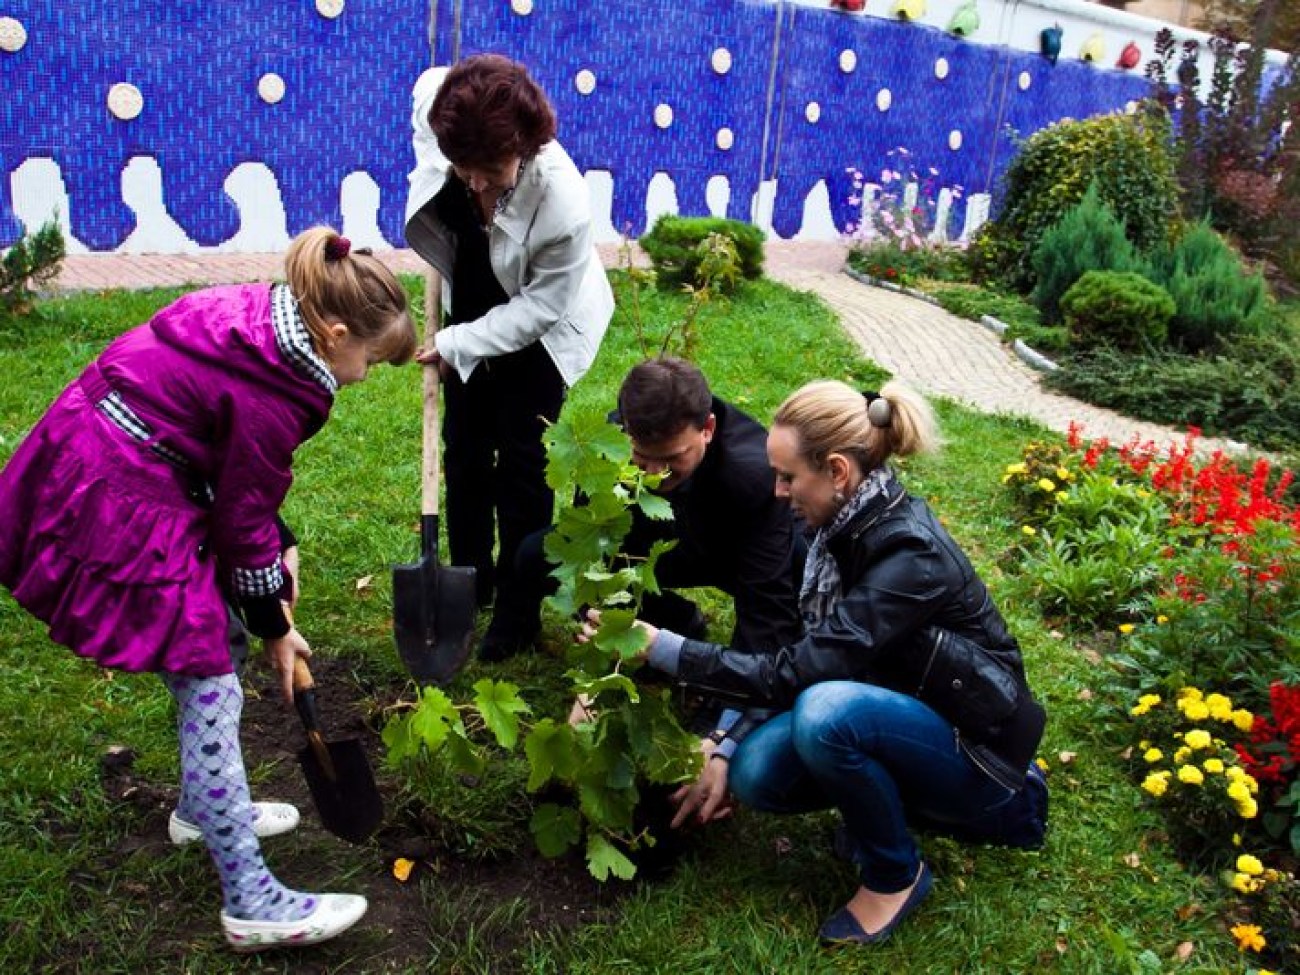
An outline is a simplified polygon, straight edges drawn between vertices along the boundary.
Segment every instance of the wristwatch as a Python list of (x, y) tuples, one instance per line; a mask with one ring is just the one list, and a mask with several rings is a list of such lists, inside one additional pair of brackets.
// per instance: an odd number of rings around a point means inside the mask
[(727, 731), (720, 729), (714, 729), (707, 737), (708, 739), (716, 744), (720, 745), (727, 736)]

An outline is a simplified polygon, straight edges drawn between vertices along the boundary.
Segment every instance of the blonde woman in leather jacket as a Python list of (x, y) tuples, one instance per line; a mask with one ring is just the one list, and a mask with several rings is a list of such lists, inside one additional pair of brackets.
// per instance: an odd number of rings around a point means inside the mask
[(769, 460), (776, 473), (776, 489), (813, 530), (800, 599), (806, 633), (797, 643), (769, 652), (692, 641), (651, 626), (647, 662), (681, 683), (742, 704), (785, 708), (735, 747), (722, 732), (705, 744), (706, 765), (698, 781), (679, 792), (679, 822), (691, 815), (703, 822), (727, 813), (731, 797), (758, 810), (793, 813), (834, 806), (841, 811), (850, 854), (861, 870), (861, 885), (847, 905), (825, 922), (819, 934), (826, 943), (871, 943), (884, 940), (930, 891), (933, 879), (909, 826), (918, 824), (967, 840), (1031, 847), (1042, 843), (1047, 811), (1046, 784), (1033, 760), (1046, 717), (1029, 690), (1018, 646), (965, 555), (924, 502), (904, 492), (886, 463), (890, 457), (929, 449), (938, 441), (933, 416), (924, 399), (895, 382), (867, 395), (838, 382), (815, 382), (790, 395), (774, 417), (768, 441)]

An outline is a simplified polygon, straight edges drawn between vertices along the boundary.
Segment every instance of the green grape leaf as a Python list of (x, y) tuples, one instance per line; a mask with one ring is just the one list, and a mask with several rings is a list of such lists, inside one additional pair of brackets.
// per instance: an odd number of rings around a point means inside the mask
[(385, 746), (385, 762), (391, 767), (395, 768), (419, 754), (420, 742), (412, 730), (411, 714), (405, 714), (393, 718), (386, 723), (380, 736)]
[(545, 431), (543, 437), (547, 450), (548, 460), (546, 478), (552, 489), (558, 491), (574, 484), (587, 493), (598, 494), (611, 491), (617, 480), (619, 470), (630, 457), (630, 446), (626, 434), (596, 412), (579, 412), (574, 415), (567, 414)]
[(634, 702), (639, 700), (640, 696), (638, 688), (630, 678), (621, 673), (611, 673), (595, 678), (589, 678), (586, 674), (572, 669), (567, 674), (573, 682), (574, 691), (593, 697), (605, 691), (621, 691), (630, 700)]
[(530, 773), (526, 788), (534, 793), (554, 777), (567, 782), (572, 780), (577, 768), (579, 757), (578, 745), (572, 728), (566, 723), (561, 723), (547, 717), (536, 724), (525, 740), (524, 747), (530, 766)]
[(531, 712), (529, 706), (518, 696), (519, 687), (513, 683), (485, 678), (474, 683), (475, 704), (488, 728), (503, 748), (513, 749), (518, 739), (519, 725), (518, 714)]
[(677, 544), (677, 539), (667, 540), (660, 539), (654, 542), (645, 558), (637, 568), (638, 576), (637, 582), (646, 593), (657, 594), (661, 592), (655, 575), (658, 561), (663, 555), (674, 548)]
[(547, 803), (539, 806), (531, 818), (529, 827), (539, 851), (545, 856), (552, 858), (560, 856), (581, 839), (581, 826), (577, 810)]
[(633, 863), (601, 834), (593, 833), (588, 835), (587, 860), (589, 872), (599, 881), (606, 882), (611, 874), (623, 880), (630, 880), (635, 875), (636, 869)]
[(579, 785), (578, 789), (580, 809), (589, 821), (601, 828), (613, 831), (631, 829), (633, 821), (633, 813), (638, 797), (638, 791), (633, 787), (620, 789), (610, 788), (602, 784), (584, 782)]
[(637, 494), (635, 502), (646, 517), (655, 520), (670, 520), (674, 517), (670, 503), (662, 497), (644, 490)]
[(645, 629), (635, 625), (636, 618), (633, 610), (607, 609), (601, 613), (601, 624), (593, 640), (599, 648), (609, 653), (616, 653), (623, 658), (631, 658), (644, 651), (648, 643), (648, 636)]
[(487, 762), (466, 736), (463, 729), (453, 730), (446, 738), (446, 748), (449, 762), (455, 771), (462, 774), (475, 777), (482, 775)]

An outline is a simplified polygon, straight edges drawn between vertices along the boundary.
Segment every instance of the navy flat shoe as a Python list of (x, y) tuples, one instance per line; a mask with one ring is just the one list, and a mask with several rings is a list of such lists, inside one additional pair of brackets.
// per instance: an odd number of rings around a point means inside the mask
[(927, 865), (922, 863), (916, 882), (908, 896), (890, 921), (881, 929), (873, 933), (867, 933), (847, 907), (842, 908), (828, 919), (819, 930), (819, 937), (823, 943), (829, 945), (856, 944), (875, 944), (885, 941), (899, 924), (922, 902), (932, 889), (933, 877)]

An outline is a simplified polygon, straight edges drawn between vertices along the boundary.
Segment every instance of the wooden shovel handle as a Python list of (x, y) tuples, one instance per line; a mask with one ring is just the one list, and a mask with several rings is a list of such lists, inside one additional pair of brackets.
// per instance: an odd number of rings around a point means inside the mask
[[(439, 392), (440, 380), (439, 365), (426, 365), (423, 371), (422, 480), (422, 515), (437, 517), (438, 513), (439, 463)], [(436, 269), (429, 267), (425, 273), (425, 349), (434, 347), (434, 336), (438, 329), (441, 318), (442, 277)]]

